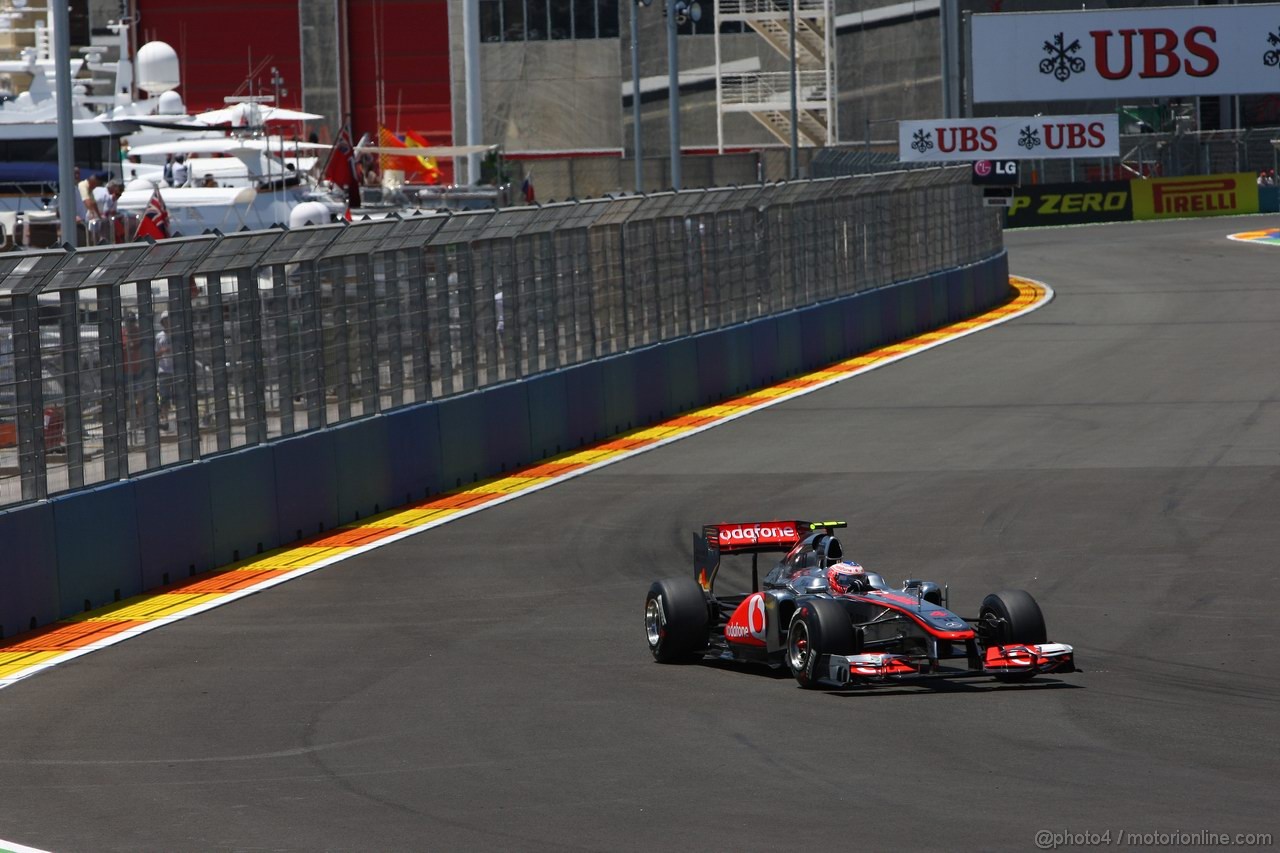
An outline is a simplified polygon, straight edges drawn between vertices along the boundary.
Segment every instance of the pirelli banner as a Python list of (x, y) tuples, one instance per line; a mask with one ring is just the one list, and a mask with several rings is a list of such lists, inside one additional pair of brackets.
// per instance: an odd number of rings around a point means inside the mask
[(1157, 178), (1129, 181), (1132, 191), (1133, 218), (1141, 220), (1255, 213), (1259, 212), (1257, 177), (1250, 173), (1237, 173), (1175, 178)]
[(1007, 228), (1256, 213), (1260, 210), (1256, 176), (1250, 173), (1236, 173), (1189, 177), (1141, 179), (1095, 183), (1025, 185), (1017, 190), (1012, 203), (1006, 213)]

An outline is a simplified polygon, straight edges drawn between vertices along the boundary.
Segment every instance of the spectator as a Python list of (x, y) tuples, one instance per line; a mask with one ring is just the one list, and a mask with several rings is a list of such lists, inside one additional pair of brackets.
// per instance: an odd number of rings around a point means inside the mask
[(218, 187), (218, 183), (211, 174), (206, 174), (202, 181), (201, 186), (207, 188), (214, 188)]
[(128, 414), (131, 430), (140, 428), (144, 411), (144, 388), (146, 375), (142, 344), (142, 332), (137, 314), (129, 311), (122, 329), (123, 366), (129, 397)]
[(185, 186), (189, 178), (189, 172), (185, 155), (179, 154), (175, 159), (172, 168), (172, 176), (171, 185), (177, 187)]
[(123, 183), (113, 179), (104, 186), (95, 187), (91, 192), (99, 213), (99, 218), (87, 222), (87, 233), (92, 234), (94, 244), (115, 243), (123, 242), (123, 224), (117, 218), (117, 200), (123, 191)]
[(170, 431), (169, 412), (174, 400), (175, 381), (174, 364), (170, 334), (170, 318), (167, 310), (160, 315), (160, 328), (155, 339), (158, 386), (160, 431)]
[[(82, 218), (87, 222), (101, 217), (101, 212), (93, 192), (101, 185), (96, 173), (90, 173), (88, 177), (78, 182), (77, 189), (85, 212)], [(80, 176), (78, 167), (75, 175)]]
[(74, 180), (77, 186), (77, 191), (73, 196), (76, 206), (76, 221), (83, 223), (86, 219), (87, 215), (87, 211), (84, 199), (79, 192), (79, 185), (81, 182), (81, 174), (80, 169), (77, 165), (74, 170)]
[(166, 184), (170, 186), (174, 186), (174, 177), (173, 173), (174, 165), (174, 159), (172, 154), (168, 154), (163, 169), (163, 178)]
[(97, 187), (92, 192), (100, 214), (104, 218), (114, 216), (118, 211), (117, 202), (123, 191), (123, 185), (121, 181), (113, 179), (108, 181), (106, 185)]

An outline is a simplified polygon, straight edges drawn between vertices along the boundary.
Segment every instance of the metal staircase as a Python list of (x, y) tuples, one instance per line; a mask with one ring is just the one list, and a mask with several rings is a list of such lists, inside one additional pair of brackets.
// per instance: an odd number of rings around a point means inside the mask
[(743, 22), (789, 63), (790, 51), (790, 9), (794, 2), (796, 21), (797, 104), (796, 125), (798, 143), (804, 146), (823, 146), (837, 143), (836, 102), (836, 74), (833, 0), (716, 0), (716, 61), (718, 146), (724, 150), (724, 115), (731, 113), (749, 113), (782, 142), (789, 144), (791, 131), (791, 76), (789, 72), (765, 71), (750, 73), (727, 73), (722, 66), (720, 24), (736, 21)]

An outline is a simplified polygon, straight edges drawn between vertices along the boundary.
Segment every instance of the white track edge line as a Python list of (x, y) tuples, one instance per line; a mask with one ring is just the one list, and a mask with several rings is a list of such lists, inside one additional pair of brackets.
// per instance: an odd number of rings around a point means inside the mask
[(1280, 243), (1271, 241), (1252, 238), (1241, 237), (1240, 234), (1252, 232), (1239, 232), (1235, 234), (1226, 235), (1228, 239), (1239, 243), (1274, 247), (1280, 245)]
[(279, 572), (276, 576), (235, 592), (219, 594), (217, 598), (181, 611), (114, 634), (109, 637), (36, 664), (0, 681), (0, 689), (81, 656), (116, 644), (172, 623), (224, 605), (364, 553), (575, 478), (706, 431), (778, 404), (798, 398), (852, 378), (1021, 317), (1048, 304), (1055, 296), (1054, 290), (1045, 283), (1023, 276), (1015, 276), (1045, 289), (1042, 298), (1017, 311), (856, 369), (771, 399), (739, 412), (719, 417), (709, 423), (688, 429), (638, 448), (617, 452), (610, 457), (476, 506), (449, 513), (440, 518), (347, 550), (305, 567)]
[(2, 840), (0, 838), (0, 853), (50, 853), (50, 851), (40, 849)]

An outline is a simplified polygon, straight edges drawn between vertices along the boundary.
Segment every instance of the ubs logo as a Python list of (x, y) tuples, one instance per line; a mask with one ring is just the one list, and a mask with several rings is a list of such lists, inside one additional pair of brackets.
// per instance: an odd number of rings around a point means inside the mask
[(1268, 67), (1274, 67), (1280, 64), (1280, 50), (1276, 50), (1280, 47), (1280, 33), (1268, 33), (1267, 39), (1270, 49), (1266, 50), (1263, 56), (1263, 64)]
[(1039, 68), (1041, 74), (1052, 74), (1059, 82), (1065, 82), (1074, 74), (1083, 73), (1087, 66), (1082, 58), (1075, 56), (1081, 49), (1081, 44), (1077, 38), (1069, 44), (1065, 43), (1064, 33), (1059, 32), (1052, 40), (1043, 42), (1043, 49), (1049, 56), (1040, 61)]

